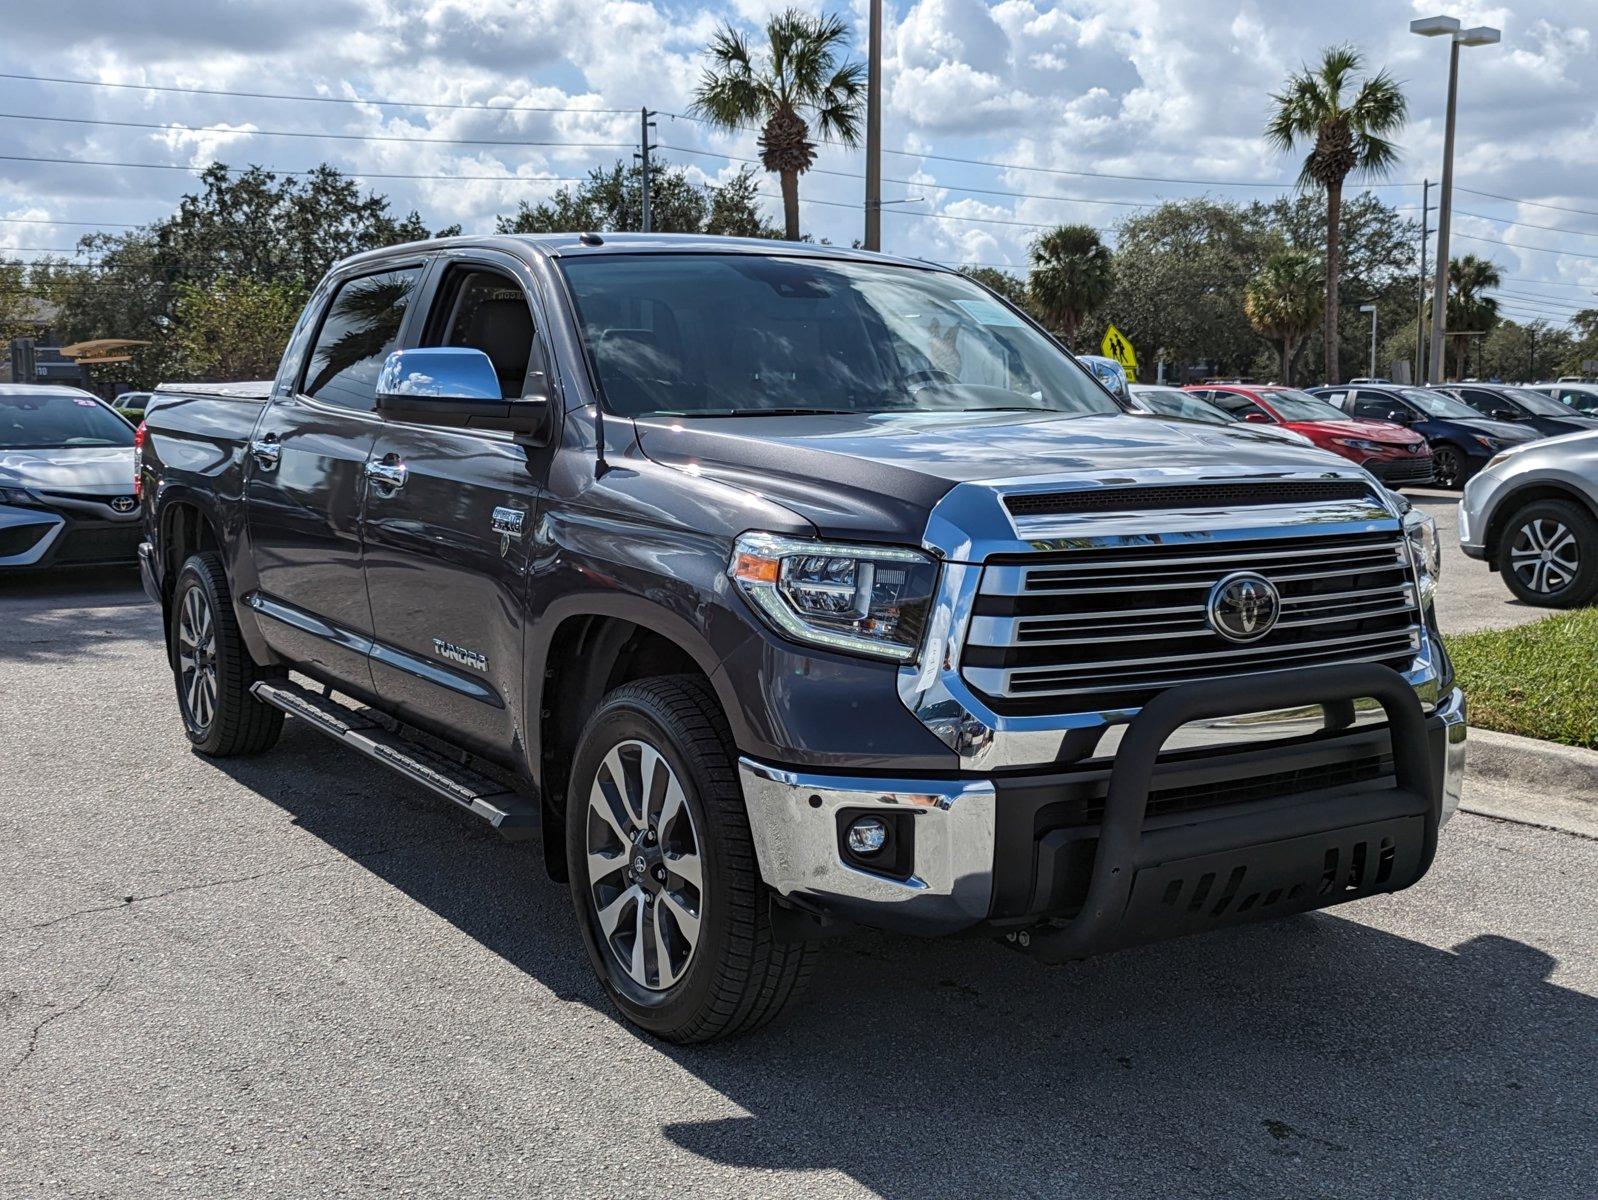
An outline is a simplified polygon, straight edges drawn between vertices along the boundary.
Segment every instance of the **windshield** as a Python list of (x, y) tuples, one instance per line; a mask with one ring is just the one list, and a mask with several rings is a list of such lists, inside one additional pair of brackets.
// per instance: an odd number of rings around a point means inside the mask
[(0, 449), (39, 449), (78, 446), (88, 447), (133, 446), (135, 429), (125, 420), (89, 397), (58, 393), (18, 394), (0, 394)]
[(1420, 408), (1430, 416), (1448, 419), (1480, 419), (1481, 414), (1463, 402), (1441, 393), (1424, 389), (1407, 388), (1399, 390), (1403, 398)]
[(1238, 423), (1240, 419), (1194, 395), (1172, 388), (1149, 386), (1135, 389), (1134, 398), (1159, 415), (1192, 420), (1213, 424)]
[(1562, 417), (1570, 415), (1570, 408), (1545, 394), (1526, 388), (1509, 387), (1502, 390), (1535, 415)]
[(1276, 389), (1262, 393), (1265, 400), (1287, 422), (1312, 421), (1348, 421), (1348, 414), (1329, 402), (1296, 389)]
[(626, 416), (736, 416), (770, 414), (1036, 410), (1076, 414), (1120, 412), (1116, 402), (1055, 344), (974, 283), (956, 274), (881, 264), (748, 255), (651, 254), (580, 257), (561, 260), (608, 410)]

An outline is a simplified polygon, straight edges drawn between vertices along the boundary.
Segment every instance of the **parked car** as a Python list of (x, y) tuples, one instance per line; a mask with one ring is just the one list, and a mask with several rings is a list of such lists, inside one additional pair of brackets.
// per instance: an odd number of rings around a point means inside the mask
[(1459, 399), (1483, 416), (1493, 420), (1519, 424), (1543, 437), (1598, 429), (1598, 418), (1581, 416), (1546, 394), (1531, 389), (1508, 385), (1456, 384), (1434, 389)]
[(1560, 608), (1578, 607), (1598, 600), (1598, 431), (1574, 433), (1527, 444), (1498, 455), (1466, 485), (1460, 503), (1458, 528), (1463, 553), (1490, 564), (1517, 597), (1528, 604)]
[(1433, 482), (1433, 463), (1428, 443), (1423, 436), (1392, 423), (1353, 419), (1325, 401), (1300, 390), (1278, 386), (1210, 385), (1188, 389), (1248, 422), (1284, 428), (1304, 436), (1318, 446), (1358, 463), (1390, 487), (1416, 486)]
[(111, 402), (111, 407), (135, 426), (143, 419), (152, 396), (151, 392), (129, 391), (117, 395)]
[(141, 536), (138, 507), (133, 491), (135, 430), (100, 400), (79, 389), (60, 385), (0, 384), (0, 573), (65, 565), (133, 563)]
[(1162, 385), (1132, 384), (1130, 390), (1134, 413), (1196, 421), (1204, 424), (1245, 427), (1256, 433), (1304, 444), (1312, 444), (1308, 438), (1285, 427), (1247, 423), (1241, 418), (1191, 392), (1177, 387)]
[(1562, 380), (1556, 383), (1540, 383), (1527, 385), (1527, 389), (1547, 395), (1559, 403), (1584, 415), (1598, 415), (1598, 384)]
[(955, 271), (833, 247), (693, 236), (557, 235), (464, 237), (391, 247), (342, 261), (314, 291), (270, 386), (162, 389), (145, 422), (143, 579), (163, 612), (182, 728), (203, 755), (265, 751), (287, 714), (516, 836), (541, 832), (545, 866), (569, 886), (584, 947), (602, 986), (626, 1018), (667, 1040), (703, 1041), (760, 1026), (792, 1003), (826, 933), (860, 924), (926, 934), (986, 933), (1046, 962), (1403, 889), (1425, 874), (1461, 786), (1466, 714), (1435, 626), (1436, 525), (1353, 466), (1307, 446), (1132, 416), (1041, 328)]
[(1313, 388), (1311, 394), (1327, 400), (1356, 418), (1401, 424), (1422, 435), (1431, 446), (1436, 484), (1445, 488), (1458, 488), (1500, 451), (1537, 438), (1537, 433), (1511, 423), (1489, 420), (1458, 399), (1434, 389), (1403, 386), (1363, 384)]

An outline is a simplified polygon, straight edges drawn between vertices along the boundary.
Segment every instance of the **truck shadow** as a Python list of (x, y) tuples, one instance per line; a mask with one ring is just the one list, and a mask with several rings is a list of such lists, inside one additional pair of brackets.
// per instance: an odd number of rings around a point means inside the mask
[[(1044, 968), (988, 940), (934, 942), (865, 934), (831, 943), (808, 1001), (788, 1024), (729, 1044), (689, 1048), (652, 1045), (745, 1112), (667, 1123), (661, 1134), (676, 1146), (717, 1164), (759, 1171), (837, 1173), (882, 1196), (909, 1199), (971, 1195), (1419, 1196), (1589, 1195), (1598, 1162), (1593, 1064), (1598, 1061), (1598, 1000), (1550, 982), (1555, 961), (1543, 951), (1510, 939), (1480, 935), (1446, 951), (1324, 912), (1118, 954), (1065, 968)], [(565, 999), (611, 1011), (588, 971), (563, 887), (544, 879), (537, 842), (512, 846), (292, 723), (276, 755), (217, 765), (288, 812), (299, 824)], [(1409, 895), (1418, 921), (1437, 908), (1435, 876)], [(1382, 899), (1347, 910), (1378, 914)]]

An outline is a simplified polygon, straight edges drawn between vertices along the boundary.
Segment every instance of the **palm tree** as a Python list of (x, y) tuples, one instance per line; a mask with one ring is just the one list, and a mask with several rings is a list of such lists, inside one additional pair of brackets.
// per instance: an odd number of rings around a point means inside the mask
[(1450, 259), (1449, 270), (1450, 291), (1446, 304), (1447, 333), (1454, 343), (1456, 364), (1456, 378), (1463, 379), (1465, 375), (1471, 334), (1486, 334), (1496, 325), (1498, 318), (1498, 302), (1484, 293), (1501, 285), (1501, 277), (1496, 264), (1467, 254), (1464, 258)]
[(1301, 250), (1282, 250), (1269, 255), (1258, 273), (1244, 287), (1244, 310), (1253, 328), (1276, 345), (1280, 356), (1281, 377), (1283, 384), (1291, 384), (1293, 360), (1300, 344), (1314, 329), (1321, 315), (1321, 265), (1313, 253)]
[(1031, 297), (1046, 321), (1069, 346), (1087, 313), (1105, 302), (1112, 288), (1114, 277), (1111, 252), (1104, 246), (1096, 229), (1087, 225), (1063, 225), (1045, 233), (1032, 245), (1031, 256), (1034, 265), (1029, 284)]
[(1408, 105), (1398, 84), (1385, 70), (1358, 80), (1364, 57), (1350, 45), (1325, 49), (1319, 66), (1290, 74), (1282, 91), (1272, 95), (1274, 110), (1264, 132), (1268, 142), (1287, 153), (1301, 144), (1310, 146), (1299, 180), (1301, 186), (1319, 185), (1327, 196), (1324, 334), (1327, 382), (1341, 382), (1338, 358), (1338, 290), (1342, 188), (1347, 176), (1356, 172), (1380, 177), (1397, 162), (1397, 150), (1389, 139), (1404, 123)]
[(815, 162), (816, 148), (811, 138), (812, 123), (822, 136), (852, 147), (858, 143), (865, 88), (865, 67), (859, 62), (838, 62), (849, 43), (848, 28), (836, 15), (811, 15), (791, 8), (771, 17), (765, 26), (766, 52), (757, 58), (747, 38), (727, 23), (716, 33), (707, 52), (712, 63), (703, 73), (690, 111), (718, 129), (732, 131), (744, 125), (760, 124), (759, 146), (763, 166), (780, 178), (787, 239), (800, 238), (797, 179)]

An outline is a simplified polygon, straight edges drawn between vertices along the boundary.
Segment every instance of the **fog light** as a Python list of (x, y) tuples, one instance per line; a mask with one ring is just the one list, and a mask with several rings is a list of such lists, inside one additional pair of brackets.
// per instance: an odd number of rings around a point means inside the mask
[(847, 845), (851, 853), (864, 857), (875, 855), (886, 845), (888, 834), (887, 824), (881, 819), (871, 816), (863, 816), (853, 821), (847, 829)]

